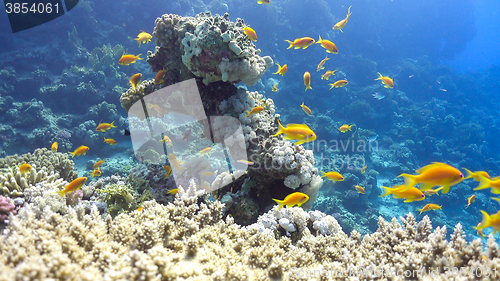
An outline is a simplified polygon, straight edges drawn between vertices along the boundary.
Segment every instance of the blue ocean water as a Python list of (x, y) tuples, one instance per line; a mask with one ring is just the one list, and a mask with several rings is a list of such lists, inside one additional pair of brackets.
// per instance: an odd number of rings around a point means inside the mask
[[(469, 179), (451, 187), (450, 193), (428, 196), (424, 201), (405, 203), (390, 196), (380, 198), (382, 187), (403, 184), (401, 173), (415, 174), (415, 170), (433, 162), (444, 162), (454, 167), (486, 172), (493, 177), (499, 175), (500, 165), (497, 92), (500, 74), (497, 37), (499, 4), (493, 1), (452, 0), (434, 1), (349, 1), (297, 0), (271, 1), (270, 5), (260, 5), (253, 1), (120, 1), (95, 1), (85, 0), (66, 15), (40, 26), (12, 34), (6, 12), (0, 11), (0, 121), (0, 156), (28, 153), (39, 147), (49, 147), (57, 136), (60, 152), (68, 152), (83, 144), (93, 146), (85, 158), (76, 158), (77, 169), (83, 174), (89, 172), (89, 162), (96, 158), (125, 159), (133, 154), (130, 138), (122, 133), (127, 127), (127, 113), (121, 106), (119, 96), (130, 87), (129, 77), (138, 72), (149, 79), (156, 75), (144, 60), (125, 67), (107, 61), (111, 49), (145, 57), (148, 51), (154, 51), (154, 41), (140, 46), (133, 40), (141, 30), (152, 33), (156, 18), (164, 14), (191, 16), (207, 11), (220, 14), (228, 13), (232, 22), (241, 17), (258, 35), (257, 48), (281, 65), (287, 64), (289, 70), (284, 76), (273, 74), (279, 69), (276, 65), (270, 68), (256, 85), (246, 87), (273, 99), (283, 123), (307, 124), (318, 136), (317, 141), (303, 145), (314, 152), (318, 170), (340, 172), (346, 179), (340, 182), (326, 181), (313, 207), (336, 217), (346, 233), (354, 229), (366, 234), (376, 230), (378, 217), (405, 216), (409, 211), (415, 214), (428, 203), (440, 204), (443, 209), (422, 213), (430, 216), (434, 226), (446, 226), (451, 229), (460, 221), (470, 241), (478, 236), (474, 227), (481, 221), (481, 209), (490, 214), (498, 212), (498, 203), (489, 199), (489, 190), (473, 191), (478, 182)], [(318, 43), (303, 49), (289, 49), (286, 41), (308, 36), (318, 41), (319, 36), (335, 43), (339, 54), (327, 53)], [(102, 121), (115, 121), (120, 126), (111, 135), (120, 145), (110, 146), (88, 135)], [(342, 32), (331, 28), (334, 24), (345, 18), (350, 5), (352, 14)], [(103, 177), (119, 172), (126, 175), (117, 159), (114, 167), (103, 168)], [(394, 80), (394, 88), (386, 88), (378, 79), (378, 72)], [(312, 90), (305, 91), (303, 74), (310, 71)], [(348, 80), (347, 86), (331, 89), (331, 84), (339, 80)], [(338, 70), (328, 80), (320, 78), (326, 70)], [(312, 110), (313, 116), (306, 115), (300, 106), (303, 102)], [(342, 133), (338, 128), (344, 124), (353, 125), (352, 130)], [(327, 57), (324, 70), (316, 71), (318, 63)], [(354, 185), (362, 185), (367, 194), (355, 192)], [(467, 198), (476, 195), (476, 200), (467, 209)], [(373, 98), (374, 93), (383, 94), (383, 98)], [(64, 136), (60, 131), (68, 131), (71, 136)], [(378, 136), (368, 143), (367, 137)], [(271, 90), (276, 83), (278, 91)], [(360, 172), (366, 164), (366, 172)]]

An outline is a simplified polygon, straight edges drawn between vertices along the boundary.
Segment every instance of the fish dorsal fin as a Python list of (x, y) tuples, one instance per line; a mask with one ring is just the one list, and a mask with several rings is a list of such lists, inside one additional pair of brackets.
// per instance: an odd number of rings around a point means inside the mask
[(447, 164), (439, 162), (433, 162), (433, 163), (423, 167), (415, 171), (419, 174), (421, 174), (431, 169), (433, 169), (439, 166), (448, 166)]
[(287, 128), (301, 128), (310, 129), (306, 124), (287, 124)]

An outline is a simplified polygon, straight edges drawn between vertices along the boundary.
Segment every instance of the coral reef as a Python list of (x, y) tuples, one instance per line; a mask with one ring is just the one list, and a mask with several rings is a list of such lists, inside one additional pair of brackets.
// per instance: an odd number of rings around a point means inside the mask
[[(152, 202), (145, 202), (143, 210), (119, 215), (114, 219), (107, 215), (101, 217), (95, 205), (88, 215), (80, 204), (63, 215), (54, 212), (47, 208), (39, 220), (28, 207), (23, 207), (0, 236), (0, 279), (46, 279), (51, 278), (89, 280), (103, 279), (110, 280), (157, 280), (180, 279), (215, 280), (266, 280), (270, 278), (278, 278), (286, 280), (302, 280), (314, 277), (334, 278), (350, 272), (361, 279), (376, 278), (364, 275), (369, 269), (374, 274), (395, 280), (404, 280), (410, 276), (414, 279), (433, 280), (447, 280), (451, 273), (448, 268), (463, 268), (469, 277), (477, 276), (474, 270), (478, 268), (491, 275), (499, 265), (500, 253), (492, 236), (488, 240), (484, 257), (480, 240), (468, 243), (464, 240), (461, 225), (457, 225), (449, 241), (445, 240), (446, 226), (432, 231), (431, 223), (427, 215), (417, 224), (411, 213), (399, 223), (395, 218), (390, 222), (379, 219), (377, 232), (363, 237), (355, 230), (349, 236), (344, 233), (333, 218), (316, 211), (307, 213), (299, 208), (284, 208), (280, 211), (272, 210), (260, 218), (256, 225), (243, 228), (236, 224), (230, 216), (222, 220), (222, 205), (218, 202), (199, 202), (199, 195), (192, 181), (187, 189), (180, 189), (174, 202), (165, 206)], [(298, 237), (289, 238), (285, 232), (293, 233), (298, 231), (302, 234)], [(271, 229), (276, 229), (283, 234), (276, 237)], [(489, 279), (483, 276), (474, 279)]]

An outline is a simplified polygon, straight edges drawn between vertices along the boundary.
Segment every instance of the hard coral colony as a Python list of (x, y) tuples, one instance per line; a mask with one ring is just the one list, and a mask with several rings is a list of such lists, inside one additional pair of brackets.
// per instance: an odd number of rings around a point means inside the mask
[[(331, 135), (343, 141), (364, 143), (363, 148), (376, 141), (377, 135), (365, 129), (357, 116), (371, 117), (369, 108), (361, 112), (345, 114), (345, 120), (333, 121), (320, 106), (313, 107), (315, 114), (302, 101), (301, 110), (307, 114), (278, 114), (273, 100), (235, 85), (239, 82), (264, 89), (277, 84), (273, 81), (265, 87), (258, 83), (274, 63), (270, 56), (260, 57), (261, 50), (256, 48), (257, 32), (240, 19), (232, 23), (227, 13), (221, 16), (202, 13), (191, 18), (167, 13), (157, 19), (152, 34), (142, 31), (137, 36), (138, 48), (156, 38), (156, 46), (144, 60), (138, 55), (116, 53), (112, 57), (114, 66), (126, 71), (147, 62), (153, 72), (138, 73), (119, 80), (129, 88), (120, 97), (121, 106), (129, 113), (127, 123), (102, 105), (91, 110), (92, 120), (84, 122), (67, 137), (54, 133), (52, 139), (33, 153), (8, 156), (0, 160), (0, 280), (20, 279), (101, 280), (290, 280), (345, 278), (346, 273), (362, 268), (366, 276), (353, 278), (378, 279), (365, 273), (390, 274), (393, 280), (404, 280), (408, 271), (412, 280), (446, 280), (451, 273), (446, 270), (459, 268), (472, 279), (490, 278), (500, 264), (500, 252), (493, 236), (500, 228), (500, 212), (491, 215), (477, 208), (476, 195), (469, 196), (462, 211), (484, 216), (475, 229), (493, 228), (484, 251), (481, 238), (467, 242), (462, 224), (458, 222), (448, 242), (446, 223), (440, 221), (447, 207), (429, 202), (431, 195), (447, 194), (455, 199), (462, 198), (466, 179), (478, 181), (477, 190), (489, 189), (494, 194), (500, 194), (500, 180), (484, 172), (467, 171), (467, 176), (450, 164), (434, 162), (416, 170), (416, 175), (405, 173), (411, 165), (392, 167), (404, 180), (404, 184), (396, 184), (397, 178), (386, 179), (395, 186), (377, 188), (377, 170), (391, 169), (390, 164), (375, 159), (394, 156), (368, 151), (354, 155), (361, 165), (351, 164), (333, 169), (313, 154), (315, 144)], [(408, 210), (428, 214), (418, 221), (412, 213), (387, 222), (375, 207), (395, 203), (387, 195), (403, 200)], [(291, 48), (324, 54), (311, 37), (302, 37), (288, 42)], [(134, 151), (127, 151), (127, 158), (134, 156), (140, 161), (122, 159), (124, 136), (134, 139)], [(338, 54), (335, 43), (320, 36), (317, 42), (329, 53)], [(335, 152), (327, 147), (324, 155), (348, 162), (352, 154)], [(407, 142), (403, 145), (392, 144), (402, 158), (415, 143)], [(307, 91), (315, 77), (308, 71), (300, 70)], [(392, 78), (378, 74), (387, 91), (395, 91)], [(350, 6), (346, 18), (334, 25), (333, 29), (343, 31), (351, 16)], [(351, 86), (346, 79), (330, 84), (331, 89)], [(278, 65), (277, 78), (283, 80), (288, 67)], [(188, 116), (196, 122), (181, 124), (179, 116)], [(439, 225), (434, 231), (429, 216), (436, 216)], [(281, 121), (293, 118), (301, 121), (283, 126)], [(95, 122), (101, 117), (118, 120), (110, 123)], [(327, 57), (316, 66), (317, 71), (325, 68)], [(83, 168), (74, 165), (90, 156)], [(365, 224), (377, 229), (368, 235)], [(336, 70), (320, 76), (326, 81)], [(288, 75), (299, 81), (301, 76), (296, 72)], [(275, 5), (269, 1), (258, 1), (254, 4)], [(75, 141), (83, 144), (69, 152)], [(84, 170), (93, 177), (78, 176)], [(313, 63), (306, 61), (307, 68), (315, 69)], [(202, 108), (192, 105), (200, 99)], [(318, 211), (320, 206), (333, 215)], [(366, 207), (361, 213), (355, 204)], [(477, 268), (485, 275), (477, 277)], [(195, 91), (196, 99), (187, 93)]]

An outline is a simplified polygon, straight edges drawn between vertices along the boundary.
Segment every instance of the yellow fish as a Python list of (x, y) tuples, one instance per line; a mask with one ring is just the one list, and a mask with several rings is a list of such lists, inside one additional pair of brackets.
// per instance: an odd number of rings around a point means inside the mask
[(257, 41), (257, 35), (255, 31), (251, 28), (249, 26), (245, 26), (243, 29), (244, 32), (250, 40), (255, 41)]
[(441, 207), (443, 207), (436, 204), (428, 204), (426, 205), (421, 209), (416, 209), (421, 212), (418, 214), (421, 215), (422, 213), (422, 212), (426, 211), (442, 209)]
[(286, 128), (282, 126), (278, 119), (279, 128), (278, 132), (272, 137), (277, 136), (281, 134), (285, 135), (284, 139), (291, 140), (297, 140), (294, 145), (300, 145), (306, 142), (310, 142), (316, 140), (316, 134), (305, 124), (287, 124)]
[(141, 45), (141, 43), (145, 43), (146, 44), (150, 42), (151, 42), (152, 35), (143, 31), (142, 32), (138, 34), (136, 39), (133, 39), (139, 42), (139, 48)]
[(73, 192), (81, 188), (86, 181), (87, 179), (87, 177), (81, 177), (74, 180), (67, 185), (66, 184), (65, 189), (57, 192), (58, 193), (63, 197), (65, 194)]
[(204, 149), (200, 151), (200, 154), (208, 153), (213, 149), (211, 147), (208, 147), (204, 148)]
[(391, 188), (383, 186), (382, 187), (385, 191), (386, 192), (378, 197), (383, 197), (392, 194), (393, 198), (400, 199), (407, 199), (403, 202), (408, 203), (415, 201), (420, 201), (425, 199), (425, 195), (418, 188), (412, 187), (406, 190), (404, 190), (405, 186), (403, 185), (399, 185), (392, 188)]
[(169, 165), (165, 165), (164, 168), (166, 170), (165, 179), (167, 179), (170, 175), (172, 170), (170, 166)]
[(481, 210), (482, 215), (483, 213), (483, 217), (482, 222), (474, 229), (481, 230), (488, 227), (493, 227), (493, 231), (492, 233), (494, 236), (497, 232), (500, 233), (500, 211), (499, 211), (495, 214), (490, 215), (485, 212), (486, 211)]
[(381, 80), (384, 85), (385, 88), (393, 88), (394, 86), (394, 84), (393, 79), (387, 76), (383, 76), (382, 74), (378, 72), (379, 76), (380, 77), (374, 80)]
[(273, 73), (274, 74), (281, 74), (283, 77), (284, 75), (287, 71), (287, 64), (285, 64), (282, 66), (280, 66), (277, 62), (277, 64), (279, 68), (277, 72)]
[(55, 152), (57, 152), (58, 148), (58, 142), (54, 142), (51, 146), (51, 150)]
[(132, 63), (134, 63), (138, 60), (144, 60), (139, 56), (142, 54), (135, 56), (131, 54), (126, 54), (128, 55), (123, 54), (121, 58), (119, 59), (118, 64), (121, 65), (128, 65)]
[(32, 166), (26, 163), (25, 163), (21, 165), (19, 169), (22, 175), (23, 174), (29, 172), (32, 168)]
[(105, 161), (105, 159), (101, 159), (103, 160), (98, 161), (93, 165), (93, 169), (95, 169), (101, 166)]
[(255, 114), (261, 112), (264, 108), (260, 106), (258, 106), (254, 107), (251, 111), (245, 111), (248, 113), (246, 117), (250, 116), (251, 114)]
[(243, 164), (249, 165), (253, 165), (256, 163), (246, 160), (237, 160), (238, 163)]
[(133, 89), (136, 90), (136, 88), (139, 83), (140, 86), (140, 82), (142, 75), (141, 73), (136, 73), (138, 74), (134, 74), (130, 79), (130, 81), (129, 81)]
[(277, 92), (278, 91), (277, 86), (279, 84), (275, 83), (272, 88), (273, 93), (274, 92)]
[(438, 191), (431, 189), (427, 190), (426, 189), (423, 193), (426, 195), (430, 196), (435, 195), (439, 195)]
[(292, 42), (288, 40), (284, 40), (290, 44), (288, 48), (286, 49), (289, 49), (293, 47), (296, 49), (302, 48), (305, 49), (316, 42), (315, 41), (313, 38), (308, 37), (304, 37), (302, 38), (298, 38), (296, 39)]
[(468, 203), (466, 207), (464, 208), (467, 209), (473, 201), (474, 203), (475, 201), (476, 196), (474, 195), (470, 196), (468, 199)]
[(90, 173), (92, 176), (92, 177), (97, 176), (101, 176), (102, 173), (99, 167), (98, 168), (94, 170), (94, 171)]
[(321, 172), (323, 175), (320, 177), (326, 177), (334, 181), (344, 181), (344, 177), (339, 173), (334, 171), (331, 171), (326, 173), (322, 171)]
[(270, 4), (270, 0), (258, 0), (257, 3), (260, 4)]
[(355, 189), (359, 192), (357, 193), (366, 194), (366, 192), (364, 188), (362, 186), (357, 185), (356, 184)]
[(330, 59), (331, 58), (325, 57), (325, 59), (324, 59), (318, 64), (317, 68), (317, 72), (320, 70), (324, 69), (324, 65), (326, 61)]
[(176, 188), (175, 189), (169, 190), (167, 188), (168, 193), (167, 191), (167, 194), (177, 194), (179, 190)]
[(351, 131), (352, 131), (351, 128), (355, 125), (349, 125), (345, 124), (341, 126), (341, 128), (340, 126), (338, 130), (342, 132), (343, 133), (347, 132), (348, 130)]
[(112, 145), (116, 145), (117, 143), (114, 139), (110, 138), (105, 138), (104, 136), (104, 142), (106, 142), (108, 144)]
[(492, 188), (491, 192), (495, 194), (500, 194), (500, 178), (497, 177), (490, 179), (483, 175), (478, 173), (479, 174), (476, 174), (479, 180), (479, 185), (473, 190), (480, 190), (488, 188)]
[(312, 116), (313, 116), (313, 114), (310, 108), (305, 105), (303, 101), (302, 105), (300, 105), (303, 110), (307, 115)]
[(69, 153), (72, 154), (72, 159), (75, 156), (86, 155), (86, 153), (89, 149), (89, 147), (82, 145), (76, 149), (75, 150), (75, 151)]
[(323, 40), (320, 35), (319, 37), (319, 41), (316, 42), (316, 44), (322, 44), (320, 45), (327, 50), (325, 51), (331, 53), (335, 54), (338, 54), (338, 50), (335, 44), (332, 42), (328, 40)]
[(348, 22), (349, 18), (351, 15), (350, 8), (352, 7), (351, 5), (348, 9), (348, 15), (347, 13), (346, 18), (340, 21), (334, 25), (332, 29), (335, 30), (339, 30), (343, 33), (342, 29), (343, 29)]
[(167, 71), (168, 70), (163, 69), (159, 71), (158, 71), (156, 75), (155, 74), (155, 78), (154, 83), (157, 84), (162, 84), (164, 81), (164, 77)]
[(339, 80), (331, 84), (328, 84), (331, 86), (330, 90), (335, 87), (336, 88), (343, 87), (347, 85), (348, 83), (348, 81), (346, 80)]
[(326, 71), (322, 76), (321, 79), (324, 80), (329, 80), (329, 78), (331, 75), (335, 75), (335, 73), (337, 70), (330, 70)]
[(310, 85), (311, 81), (311, 77), (310, 73), (306, 71), (303, 76), (304, 82), (304, 83), (306, 87), (305, 91), (307, 91), (307, 89), (312, 89), (312, 87)]
[(295, 192), (286, 196), (284, 200), (273, 199), (275, 202), (279, 204), (279, 208), (277, 210), (281, 209), (283, 206), (292, 207), (297, 204), (299, 208), (302, 204), (303, 204), (308, 201), (309, 197), (308, 195), (300, 192)]
[(166, 143), (168, 146), (172, 146), (173, 145), (171, 140), (167, 135), (163, 135), (165, 136), (160, 140), (162, 143)]
[(365, 173), (366, 169), (367, 169), (367, 165), (366, 165), (361, 169), (360, 173), (361, 171), (361, 174)]
[(101, 123), (101, 121), (97, 127), (96, 126), (96, 131), (104, 132), (110, 129), (111, 128), (116, 128), (116, 126), (114, 126), (114, 121), (111, 123)]
[(478, 171), (472, 172), (469, 170), (465, 168), (461, 168), (464, 169), (466, 172), (466, 176), (465, 174), (464, 180), (467, 179), (472, 178), (477, 181), (481, 181), (480, 180), (478, 175), (482, 175), (487, 178), (490, 179), (490, 177), (488, 173), (484, 171)]
[(449, 165), (442, 163), (434, 162), (431, 164), (423, 167), (417, 170), (418, 175), (412, 175), (403, 173), (398, 177), (404, 177), (405, 181), (404, 185), (408, 188), (415, 186), (418, 183), (420, 190), (424, 191), (432, 188), (435, 186), (441, 186), (435, 191), (443, 190), (442, 193), (445, 194), (449, 191), (450, 187), (459, 183), (463, 180), (464, 176), (459, 170)]

